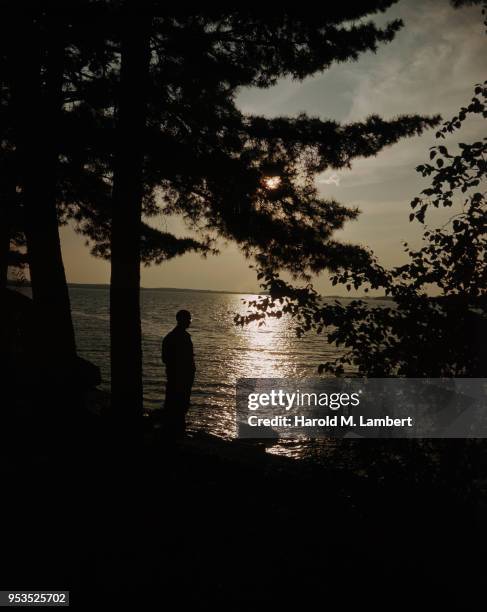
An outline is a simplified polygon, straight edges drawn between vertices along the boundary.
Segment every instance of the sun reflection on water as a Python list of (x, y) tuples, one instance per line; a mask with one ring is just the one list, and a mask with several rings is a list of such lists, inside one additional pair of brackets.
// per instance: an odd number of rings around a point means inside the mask
[[(289, 321), (284, 318), (269, 318), (261, 325), (256, 321), (242, 328), (237, 328), (237, 333), (244, 344), (242, 348), (244, 354), (241, 364), (241, 373), (239, 377), (258, 378), (278, 378), (292, 375), (292, 367), (289, 359), (290, 341), (293, 334)], [(247, 306), (243, 301), (247, 299), (255, 299), (255, 295), (248, 295), (241, 300), (237, 311), (239, 315), (244, 315), (247, 311)]]

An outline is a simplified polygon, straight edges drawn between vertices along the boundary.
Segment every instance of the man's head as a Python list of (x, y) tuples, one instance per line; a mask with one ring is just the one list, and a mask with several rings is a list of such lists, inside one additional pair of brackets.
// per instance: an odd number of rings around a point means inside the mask
[(191, 322), (191, 313), (187, 310), (182, 309), (177, 312), (176, 317), (178, 327), (180, 327), (184, 329), (186, 329), (190, 326)]

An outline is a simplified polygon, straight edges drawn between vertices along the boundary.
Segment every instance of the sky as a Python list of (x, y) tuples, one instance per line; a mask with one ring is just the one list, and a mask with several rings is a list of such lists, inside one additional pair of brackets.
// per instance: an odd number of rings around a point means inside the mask
[[(245, 88), (239, 92), (237, 103), (243, 112), (268, 116), (294, 116), (302, 112), (312, 116), (344, 122), (359, 121), (373, 113), (389, 119), (404, 113), (430, 115), (440, 113), (445, 120), (451, 117), (472, 98), (474, 84), (486, 80), (487, 39), (478, 6), (454, 10), (447, 0), (402, 0), (375, 20), (378, 24), (400, 17), (405, 25), (391, 43), (379, 47), (377, 53), (362, 54), (357, 62), (336, 64), (324, 72), (301, 81), (283, 79), (270, 89)], [(418, 137), (405, 139), (368, 159), (357, 159), (350, 170), (326, 171), (316, 179), (321, 196), (333, 198), (344, 204), (362, 210), (358, 220), (349, 223), (333, 238), (370, 247), (385, 266), (398, 265), (406, 260), (402, 247), (403, 241), (420, 246), (421, 228), (418, 223), (409, 223), (409, 203), (427, 184), (415, 171), (415, 167), (428, 159), (428, 149), (435, 144), (434, 129)], [(254, 269), (233, 244), (220, 244), (220, 255), (206, 258), (193, 254), (188, 254), (157, 266), (142, 267), (141, 284), (145, 287), (172, 287), (238, 291), (251, 293), (260, 290)], [(110, 276), (109, 264), (90, 255), (84, 239), (69, 226), (61, 229), (62, 248), (68, 283), (108, 283)], [(473, 120), (452, 138), (452, 143), (468, 141), (482, 137), (480, 122)], [(179, 235), (190, 235), (179, 219), (160, 216), (150, 223)], [(336, 293), (325, 272), (312, 281), (322, 294)], [(449, 209), (438, 213), (429, 221), (433, 227), (441, 225), (454, 213)]]

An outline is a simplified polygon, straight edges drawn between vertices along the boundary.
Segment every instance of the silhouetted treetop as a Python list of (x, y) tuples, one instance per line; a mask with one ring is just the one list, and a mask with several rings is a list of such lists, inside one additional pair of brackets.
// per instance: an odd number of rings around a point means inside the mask
[[(417, 167), (418, 172), (431, 178), (431, 185), (412, 201), (410, 220), (425, 224), (425, 216), (429, 207), (450, 207), (455, 203), (459, 210), (441, 228), (424, 227), (421, 248), (404, 245), (408, 260), (406, 264), (389, 269), (384, 268), (373, 254), (350, 261), (342, 258), (342, 264), (332, 276), (332, 283), (348, 290), (361, 288), (365, 293), (371, 289), (380, 289), (392, 302), (379, 305), (356, 299), (347, 302), (322, 300), (311, 286), (297, 288), (284, 281), (264, 263), (261, 268), (262, 287), (269, 291), (271, 296), (252, 301), (249, 314), (235, 318), (241, 324), (289, 314), (295, 321), (298, 335), (312, 330), (325, 336), (329, 344), (335, 344), (343, 354), (321, 365), (321, 370), (338, 375), (351, 371), (370, 376), (485, 376), (487, 355), (485, 340), (487, 332), (487, 214), (485, 185), (487, 173), (487, 138), (471, 143), (459, 143), (457, 152), (440, 144), (430, 149), (430, 162)], [(481, 115), (486, 119), (487, 83), (476, 85), (473, 101), (453, 118), (442, 125), (436, 136), (441, 140), (447, 133), (458, 130), (469, 115)]]

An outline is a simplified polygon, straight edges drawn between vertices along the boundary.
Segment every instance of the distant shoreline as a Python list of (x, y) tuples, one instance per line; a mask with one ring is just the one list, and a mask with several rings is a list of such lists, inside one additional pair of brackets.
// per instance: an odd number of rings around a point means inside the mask
[[(178, 292), (192, 292), (197, 293), (220, 294), (247, 295), (268, 295), (268, 292), (237, 291), (220, 289), (222, 290), (169, 287), (140, 287), (140, 291)], [(367, 300), (389, 300), (392, 298), (385, 296), (355, 296), (325, 295), (324, 298), (331, 299), (344, 299)], [(68, 288), (97, 289), (109, 289), (110, 285), (102, 283), (68, 283)], [(8, 286), (13, 288), (24, 287), (30, 287), (29, 281), (21, 283), (9, 282)]]
[[(252, 292), (225, 290), (197, 289), (171, 287), (140, 287), (140, 291), (151, 291), (174, 292), (188, 292), (211, 293), (225, 294), (258, 295), (260, 293)], [(110, 285), (108, 284), (95, 284), (73, 283), (68, 283), (68, 287), (72, 288), (101, 289), (109, 289)]]

